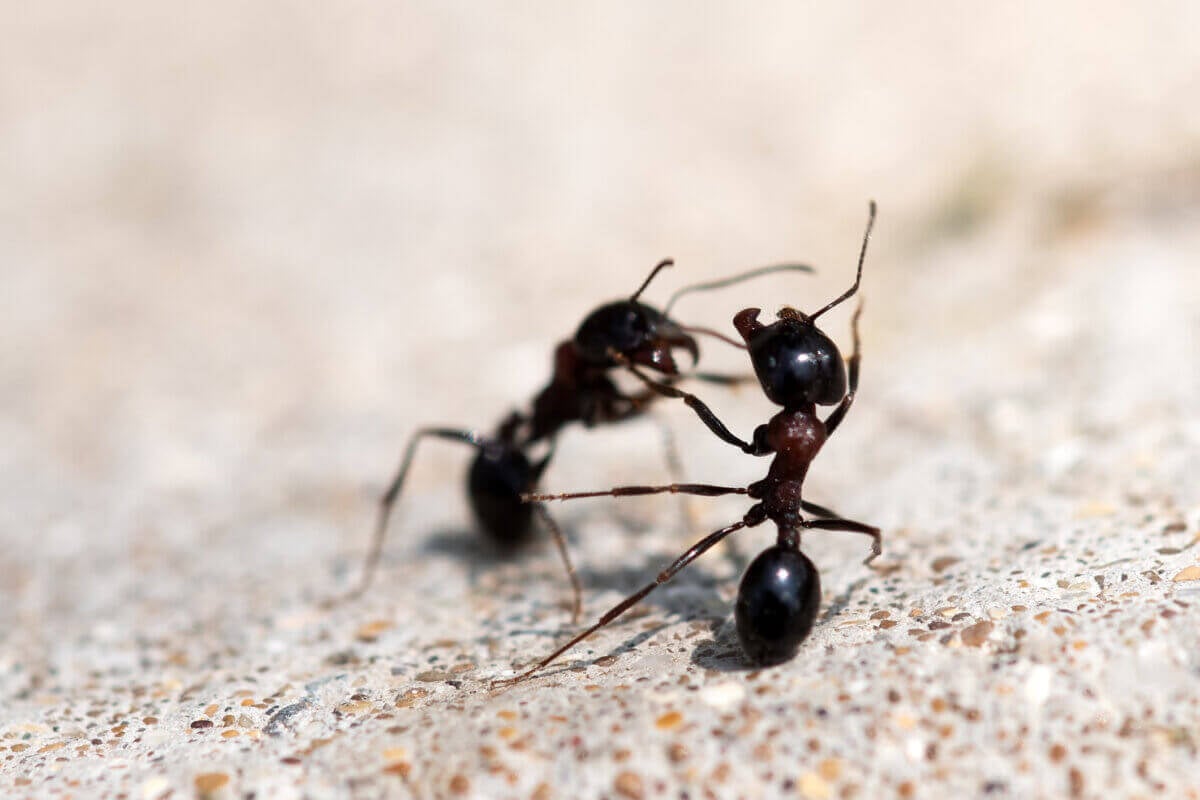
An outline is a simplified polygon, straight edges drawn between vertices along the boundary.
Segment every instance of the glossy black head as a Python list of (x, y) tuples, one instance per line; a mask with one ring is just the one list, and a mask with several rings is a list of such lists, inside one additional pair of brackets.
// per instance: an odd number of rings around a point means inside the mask
[(796, 408), (810, 404), (831, 405), (841, 401), (847, 390), (846, 364), (834, 342), (809, 319), (791, 309), (784, 309), (776, 322), (765, 326), (758, 322), (759, 309), (746, 309), (734, 317), (734, 324), (746, 343), (756, 374), (767, 397), (773, 402), (786, 408)]
[(839, 403), (846, 394), (848, 382), (845, 362), (833, 341), (816, 326), (816, 319), (856, 294), (860, 286), (866, 251), (876, 214), (876, 204), (872, 200), (869, 205), (869, 216), (859, 255), (855, 280), (849, 289), (811, 315), (807, 315), (792, 308), (783, 308), (778, 315), (778, 320), (770, 325), (764, 325), (757, 320), (761, 310), (757, 308), (744, 309), (734, 317), (733, 324), (746, 343), (756, 374), (765, 393), (771, 401), (790, 410), (813, 404), (830, 405)]
[(776, 545), (767, 549), (754, 560), (747, 569), (740, 584), (735, 609), (736, 631), (743, 651), (751, 662), (764, 666), (781, 663), (791, 658), (812, 629), (820, 604), (820, 581), (817, 569), (801, 551)]
[(502, 547), (517, 547), (531, 538), (533, 506), (522, 501), (521, 494), (534, 489), (546, 462), (533, 463), (517, 448), (491, 444), (480, 449), (470, 468), (468, 479), (468, 491), (471, 507), (481, 527)]
[(578, 354), (585, 361), (597, 367), (612, 367), (618, 365), (611, 355), (613, 351), (620, 353), (633, 364), (647, 367), (667, 375), (677, 375), (679, 371), (672, 354), (672, 349), (679, 348), (689, 353), (694, 365), (698, 357), (698, 347), (694, 339), (658, 310), (633, 300), (613, 301), (598, 308), (586, 317), (575, 334), (574, 341)]

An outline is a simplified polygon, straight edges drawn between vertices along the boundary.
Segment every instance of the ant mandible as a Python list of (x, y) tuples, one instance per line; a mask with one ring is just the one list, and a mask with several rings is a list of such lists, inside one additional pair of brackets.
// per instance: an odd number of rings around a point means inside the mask
[[(770, 326), (758, 322), (759, 308), (746, 308), (734, 316), (733, 325), (744, 340), (757, 377), (768, 400), (784, 408), (755, 430), (751, 443), (736, 437), (699, 398), (646, 375), (631, 363), (625, 366), (655, 393), (684, 400), (716, 436), (753, 456), (774, 455), (765, 478), (746, 487), (687, 484), (618, 487), (605, 491), (523, 495), (528, 503), (602, 496), (628, 496), (669, 493), (715, 496), (740, 493), (757, 501), (740, 520), (704, 537), (658, 574), (654, 582), (633, 593), (602, 616), (598, 622), (518, 676), (497, 683), (516, 683), (532, 676), (582, 640), (609, 624), (730, 534), (771, 520), (778, 527), (777, 541), (752, 561), (739, 584), (735, 610), (736, 631), (744, 653), (754, 664), (771, 665), (790, 660), (814, 624), (821, 596), (819, 574), (813, 562), (799, 549), (802, 530), (838, 530), (870, 535), (873, 549), (863, 563), (868, 565), (881, 554), (882, 536), (879, 528), (844, 518), (829, 509), (802, 500), (801, 488), (809, 466), (829, 436), (838, 428), (853, 403), (859, 380), (860, 345), (858, 329), (861, 302), (852, 317), (853, 352), (845, 361), (833, 341), (815, 325), (818, 318), (857, 293), (877, 207), (872, 200), (853, 286), (811, 316), (786, 306)], [(836, 406), (823, 422), (816, 414), (817, 405)], [(803, 511), (822, 519), (805, 519)]]
[[(683, 378), (673, 355), (674, 350), (686, 351), (695, 367), (700, 352), (692, 333), (708, 334), (740, 347), (738, 343), (708, 329), (683, 326), (667, 316), (673, 303), (687, 293), (725, 287), (747, 279), (779, 271), (813, 271), (804, 264), (781, 264), (750, 270), (728, 278), (687, 286), (675, 292), (662, 312), (637, 300), (661, 270), (674, 264), (667, 258), (656, 265), (632, 297), (603, 304), (586, 316), (574, 335), (555, 348), (551, 380), (534, 398), (529, 414), (513, 411), (490, 437), (476, 430), (441, 427), (425, 427), (413, 434), (406, 447), (398, 469), (380, 501), (375, 528), (359, 584), (340, 599), (345, 602), (362, 594), (370, 586), (380, 560), (390, 517), (420, 442), (429, 437), (468, 444), (478, 451), (468, 470), (467, 491), (472, 512), (483, 531), (505, 550), (514, 550), (531, 539), (534, 513), (551, 532), (573, 589), (573, 620), (579, 620), (582, 590), (562, 533), (542, 503), (524, 503), (521, 495), (535, 490), (554, 453), (556, 435), (569, 423), (578, 422), (589, 428), (638, 417), (662, 388), (628, 395), (612, 380), (611, 373), (618, 369), (650, 368), (670, 381)], [(720, 384), (735, 384), (743, 378), (698, 373), (687, 376)], [(532, 451), (541, 444), (548, 449), (537, 457)], [(655, 388), (670, 385), (655, 382)]]

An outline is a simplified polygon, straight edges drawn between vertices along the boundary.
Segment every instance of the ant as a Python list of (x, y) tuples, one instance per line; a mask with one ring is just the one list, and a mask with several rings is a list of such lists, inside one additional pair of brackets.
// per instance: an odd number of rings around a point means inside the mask
[[(699, 347), (691, 333), (708, 334), (740, 348), (741, 344), (712, 330), (681, 325), (667, 315), (674, 302), (687, 293), (723, 287), (777, 271), (813, 271), (804, 264), (780, 264), (751, 270), (726, 278), (677, 289), (662, 312), (638, 300), (661, 270), (673, 265), (671, 258), (659, 262), (632, 296), (601, 305), (585, 317), (573, 337), (555, 347), (551, 380), (534, 398), (529, 413), (511, 412), (490, 436), (476, 430), (441, 427), (424, 427), (411, 436), (394, 477), (380, 500), (372, 541), (358, 585), (340, 599), (344, 601), (360, 596), (370, 586), (381, 557), (389, 519), (421, 440), (435, 438), (468, 444), (477, 450), (467, 475), (467, 493), (472, 510), (482, 530), (506, 551), (513, 551), (531, 539), (535, 514), (551, 533), (573, 588), (573, 621), (580, 617), (582, 589), (563, 535), (543, 504), (523, 502), (522, 495), (535, 490), (554, 453), (556, 435), (566, 426), (576, 421), (589, 428), (638, 417), (662, 390), (656, 388), (635, 394), (624, 393), (610, 377), (615, 370), (645, 367), (671, 381), (689, 377), (729, 386), (750, 378), (697, 373), (686, 376), (678, 369), (673, 352), (680, 349), (690, 355), (693, 368), (699, 359)], [(548, 448), (537, 458), (532, 453), (536, 445)], [(678, 461), (668, 453), (673, 471)]]
[[(684, 400), (716, 436), (753, 456), (773, 455), (766, 477), (745, 487), (686, 484), (618, 487), (603, 491), (523, 495), (527, 503), (601, 496), (630, 496), (666, 493), (711, 496), (742, 494), (757, 501), (740, 520), (704, 537), (658, 574), (654, 582), (633, 593), (603, 615), (598, 622), (518, 676), (497, 683), (510, 684), (525, 680), (604, 626), (609, 624), (730, 534), (771, 520), (779, 529), (776, 544), (766, 549), (748, 566), (739, 585), (735, 609), (736, 630), (743, 652), (755, 665), (770, 666), (789, 660), (812, 629), (820, 603), (820, 579), (814, 563), (799, 549), (802, 530), (838, 530), (864, 534), (872, 538), (871, 554), (863, 561), (867, 566), (882, 553), (882, 534), (879, 528), (844, 518), (829, 509), (802, 500), (801, 488), (811, 462), (843, 420), (854, 400), (859, 380), (860, 346), (858, 330), (861, 302), (852, 317), (853, 352), (845, 361), (833, 341), (815, 325), (818, 318), (857, 293), (877, 206), (872, 200), (854, 282), (848, 290), (810, 316), (788, 306), (778, 312), (776, 321), (766, 326), (758, 320), (760, 308), (746, 308), (735, 315), (732, 323), (746, 344), (757, 377), (768, 400), (784, 408), (755, 430), (751, 443), (736, 437), (699, 398), (651, 378), (628, 362), (625, 366), (653, 392)], [(817, 415), (817, 405), (836, 406), (823, 422)], [(801, 512), (820, 518), (807, 520)]]

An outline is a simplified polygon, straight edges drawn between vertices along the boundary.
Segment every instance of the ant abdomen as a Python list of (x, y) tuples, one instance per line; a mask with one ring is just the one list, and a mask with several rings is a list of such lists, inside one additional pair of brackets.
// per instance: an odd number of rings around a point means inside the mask
[(735, 610), (736, 631), (743, 651), (751, 662), (765, 666), (784, 662), (791, 658), (812, 628), (819, 608), (821, 592), (818, 572), (811, 560), (797, 549), (776, 545), (765, 549), (748, 567), (739, 586)]
[(533, 506), (522, 501), (521, 494), (530, 490), (536, 484), (544, 464), (533, 464), (520, 449), (501, 445), (492, 445), (481, 448), (471, 465), (468, 476), (468, 493), (471, 507), (480, 526), (490, 537), (503, 547), (519, 547), (531, 538)]

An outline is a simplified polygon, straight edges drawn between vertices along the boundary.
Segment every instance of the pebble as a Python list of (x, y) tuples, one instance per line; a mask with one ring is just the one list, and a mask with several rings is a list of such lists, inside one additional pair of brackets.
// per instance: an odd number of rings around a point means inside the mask
[(614, 788), (617, 794), (630, 800), (642, 800), (644, 793), (643, 781), (637, 773), (630, 771), (624, 771), (616, 776), (614, 783)]
[(1172, 579), (1173, 582), (1186, 582), (1200, 580), (1200, 565), (1193, 565), (1183, 569), (1174, 575)]
[(828, 782), (816, 773), (808, 772), (802, 775), (799, 782), (799, 791), (806, 798), (813, 800), (824, 800), (831, 796), (831, 790)]
[(366, 643), (374, 642), (384, 632), (393, 627), (393, 622), (386, 620), (376, 620), (362, 625), (356, 632), (355, 637), (360, 641)]
[(197, 792), (201, 797), (211, 796), (226, 786), (230, 781), (229, 777), (226, 773), (216, 772), (197, 775), (194, 781)]
[(984, 644), (995, 627), (993, 622), (985, 620), (965, 628), (961, 633), (962, 644), (973, 647), (978, 647)]
[(677, 711), (671, 711), (661, 716), (656, 720), (655, 725), (659, 730), (669, 730), (678, 727), (683, 722), (683, 717), (681, 713)]
[(700, 700), (708, 706), (719, 709), (727, 708), (741, 702), (745, 696), (745, 688), (739, 683), (728, 682), (704, 688), (699, 692)]

